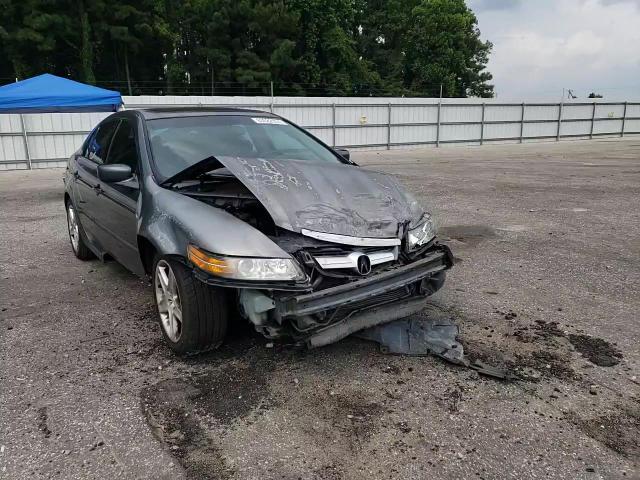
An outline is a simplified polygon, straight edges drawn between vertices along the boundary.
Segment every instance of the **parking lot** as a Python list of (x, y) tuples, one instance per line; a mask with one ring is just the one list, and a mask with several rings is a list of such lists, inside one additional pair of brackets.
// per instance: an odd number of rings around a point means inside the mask
[(553, 143), (353, 153), (362, 166), (395, 174), (436, 216), (441, 236), (453, 249), (457, 263), (423, 315), (456, 320), (461, 330), (460, 338), (470, 356), (510, 369), (512, 380), (496, 380), (433, 357), (384, 356), (375, 344), (353, 338), (310, 352), (278, 345), (268, 348), (266, 340), (247, 331), (237, 331), (220, 350), (194, 358), (176, 358), (162, 341), (152, 308), (150, 284), (113, 263), (81, 262), (73, 256), (67, 235), (62, 196), (62, 169), (0, 173), (0, 478), (41, 478), (258, 479), (497, 478), (639, 478), (640, 438), (640, 327), (640, 138)]

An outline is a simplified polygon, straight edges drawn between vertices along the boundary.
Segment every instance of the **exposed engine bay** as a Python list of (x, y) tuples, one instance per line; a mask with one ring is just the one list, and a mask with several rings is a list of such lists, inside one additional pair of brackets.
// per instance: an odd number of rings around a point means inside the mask
[[(361, 239), (360, 245), (345, 244), (313, 237), (339, 238), (317, 232), (298, 233), (277, 226), (262, 202), (227, 168), (218, 168), (199, 180), (183, 183), (178, 190), (184, 194), (227, 212), (262, 232), (285, 252), (294, 257), (307, 276), (309, 282), (294, 291), (263, 285), (238, 289), (238, 300), (240, 313), (253, 324), (257, 330), (268, 338), (285, 337), (317, 346), (332, 342), (349, 334), (353, 328), (361, 329), (406, 316), (422, 308), (426, 297), (436, 292), (444, 283), (446, 270), (454, 263), (447, 247), (438, 244), (435, 238), (411, 250), (407, 244), (409, 222), (397, 224), (398, 239)], [(412, 267), (432, 257), (431, 268), (412, 273)]]

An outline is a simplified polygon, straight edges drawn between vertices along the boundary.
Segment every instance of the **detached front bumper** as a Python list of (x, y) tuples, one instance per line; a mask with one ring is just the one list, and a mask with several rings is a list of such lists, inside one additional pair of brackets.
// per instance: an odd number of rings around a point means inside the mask
[(425, 257), (410, 264), (400, 267), (360, 280), (315, 292), (286, 297), (276, 302), (276, 308), (281, 318), (306, 316), (337, 309), (348, 309), (366, 304), (369, 300), (379, 298), (384, 299), (387, 294), (429, 278), (453, 266), (453, 256), (449, 248), (444, 245), (438, 245), (434, 250), (429, 252)]

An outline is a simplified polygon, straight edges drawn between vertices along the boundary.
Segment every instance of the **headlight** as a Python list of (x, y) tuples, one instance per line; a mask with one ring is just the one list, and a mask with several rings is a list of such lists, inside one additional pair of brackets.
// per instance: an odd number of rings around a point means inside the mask
[(436, 236), (436, 228), (431, 216), (427, 215), (423, 223), (408, 232), (407, 239), (407, 245), (409, 251), (413, 250), (422, 245), (426, 244)]
[(188, 258), (194, 265), (204, 271), (217, 276), (239, 280), (278, 281), (304, 280), (306, 276), (294, 260), (289, 258), (262, 258), (214, 256), (192, 245), (188, 245)]

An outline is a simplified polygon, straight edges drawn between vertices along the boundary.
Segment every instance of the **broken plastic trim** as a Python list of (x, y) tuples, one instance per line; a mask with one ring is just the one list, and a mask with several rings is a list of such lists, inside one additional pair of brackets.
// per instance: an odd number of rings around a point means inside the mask
[(505, 370), (485, 364), (477, 360), (472, 362), (465, 356), (463, 346), (456, 339), (460, 328), (454, 323), (447, 321), (418, 318), (408, 318), (377, 326), (359, 332), (354, 336), (364, 339), (374, 341), (379, 344), (382, 353), (411, 355), (418, 356), (435, 355), (452, 363), (474, 369), (481, 374), (501, 379), (508, 379), (509, 375)]
[[(424, 258), (407, 265), (356, 281), (344, 284), (307, 294), (288, 297), (277, 305), (278, 311), (281, 317), (308, 315), (335, 308), (348, 308), (348, 305), (380, 295), (400, 287), (405, 286), (431, 276), (449, 268), (452, 264), (451, 253), (447, 246), (441, 245), (438, 249), (428, 253)], [(370, 325), (366, 325), (360, 328), (365, 328)]]
[(302, 234), (309, 237), (329, 242), (355, 246), (396, 246), (401, 244), (401, 240), (397, 238), (366, 238), (319, 232), (305, 229), (301, 229)]

